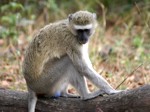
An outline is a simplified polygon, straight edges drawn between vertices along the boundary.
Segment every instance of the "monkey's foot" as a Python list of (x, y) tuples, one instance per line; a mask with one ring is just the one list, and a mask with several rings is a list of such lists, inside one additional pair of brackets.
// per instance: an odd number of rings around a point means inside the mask
[(104, 94), (111, 95), (116, 94), (121, 92), (126, 90), (111, 90), (109, 91), (103, 91), (103, 96)]
[(64, 91), (61, 95), (61, 97), (74, 98), (80, 98), (80, 96), (78, 95), (72, 94), (65, 92)]

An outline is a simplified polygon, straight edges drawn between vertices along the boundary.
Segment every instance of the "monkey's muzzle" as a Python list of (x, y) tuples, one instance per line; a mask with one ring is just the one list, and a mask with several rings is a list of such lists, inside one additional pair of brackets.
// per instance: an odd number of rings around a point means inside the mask
[(83, 32), (84, 33), (80, 33), (77, 38), (78, 38), (78, 42), (81, 44), (86, 44), (88, 41), (89, 36), (85, 33)]

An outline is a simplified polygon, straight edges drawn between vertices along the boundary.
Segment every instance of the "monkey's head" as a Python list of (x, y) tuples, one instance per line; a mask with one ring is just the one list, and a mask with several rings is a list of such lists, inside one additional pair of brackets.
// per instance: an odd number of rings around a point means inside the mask
[(78, 41), (80, 44), (84, 44), (88, 42), (90, 36), (94, 33), (96, 25), (96, 15), (95, 13), (91, 13), (87, 11), (79, 11), (73, 14), (70, 14), (68, 18), (69, 20), (69, 27), (72, 33), (76, 36)]

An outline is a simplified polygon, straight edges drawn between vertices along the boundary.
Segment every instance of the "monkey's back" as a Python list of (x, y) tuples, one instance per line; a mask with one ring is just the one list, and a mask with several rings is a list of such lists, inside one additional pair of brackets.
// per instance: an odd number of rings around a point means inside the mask
[(30, 83), (30, 84), (37, 81), (39, 79), (40, 79), (44, 69), (44, 67), (47, 62), (52, 63), (53, 63), (55, 59), (61, 59), (62, 56), (66, 55), (66, 48), (67, 50), (73, 41), (75, 41), (75, 38), (71, 38), (69, 37), (74, 36), (70, 32), (67, 25), (68, 23), (68, 21), (66, 20), (62, 20), (62, 21), (54, 23), (48, 25), (43, 28), (36, 34), (26, 50), (25, 57), (23, 64), (23, 74), (26, 80), (27, 84)]

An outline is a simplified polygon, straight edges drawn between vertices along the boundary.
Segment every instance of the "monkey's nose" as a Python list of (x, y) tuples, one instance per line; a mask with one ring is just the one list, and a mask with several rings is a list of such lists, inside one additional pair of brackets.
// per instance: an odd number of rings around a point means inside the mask
[(87, 38), (83, 38), (79, 40), (79, 43), (81, 44), (85, 44), (89, 41), (88, 40)]

